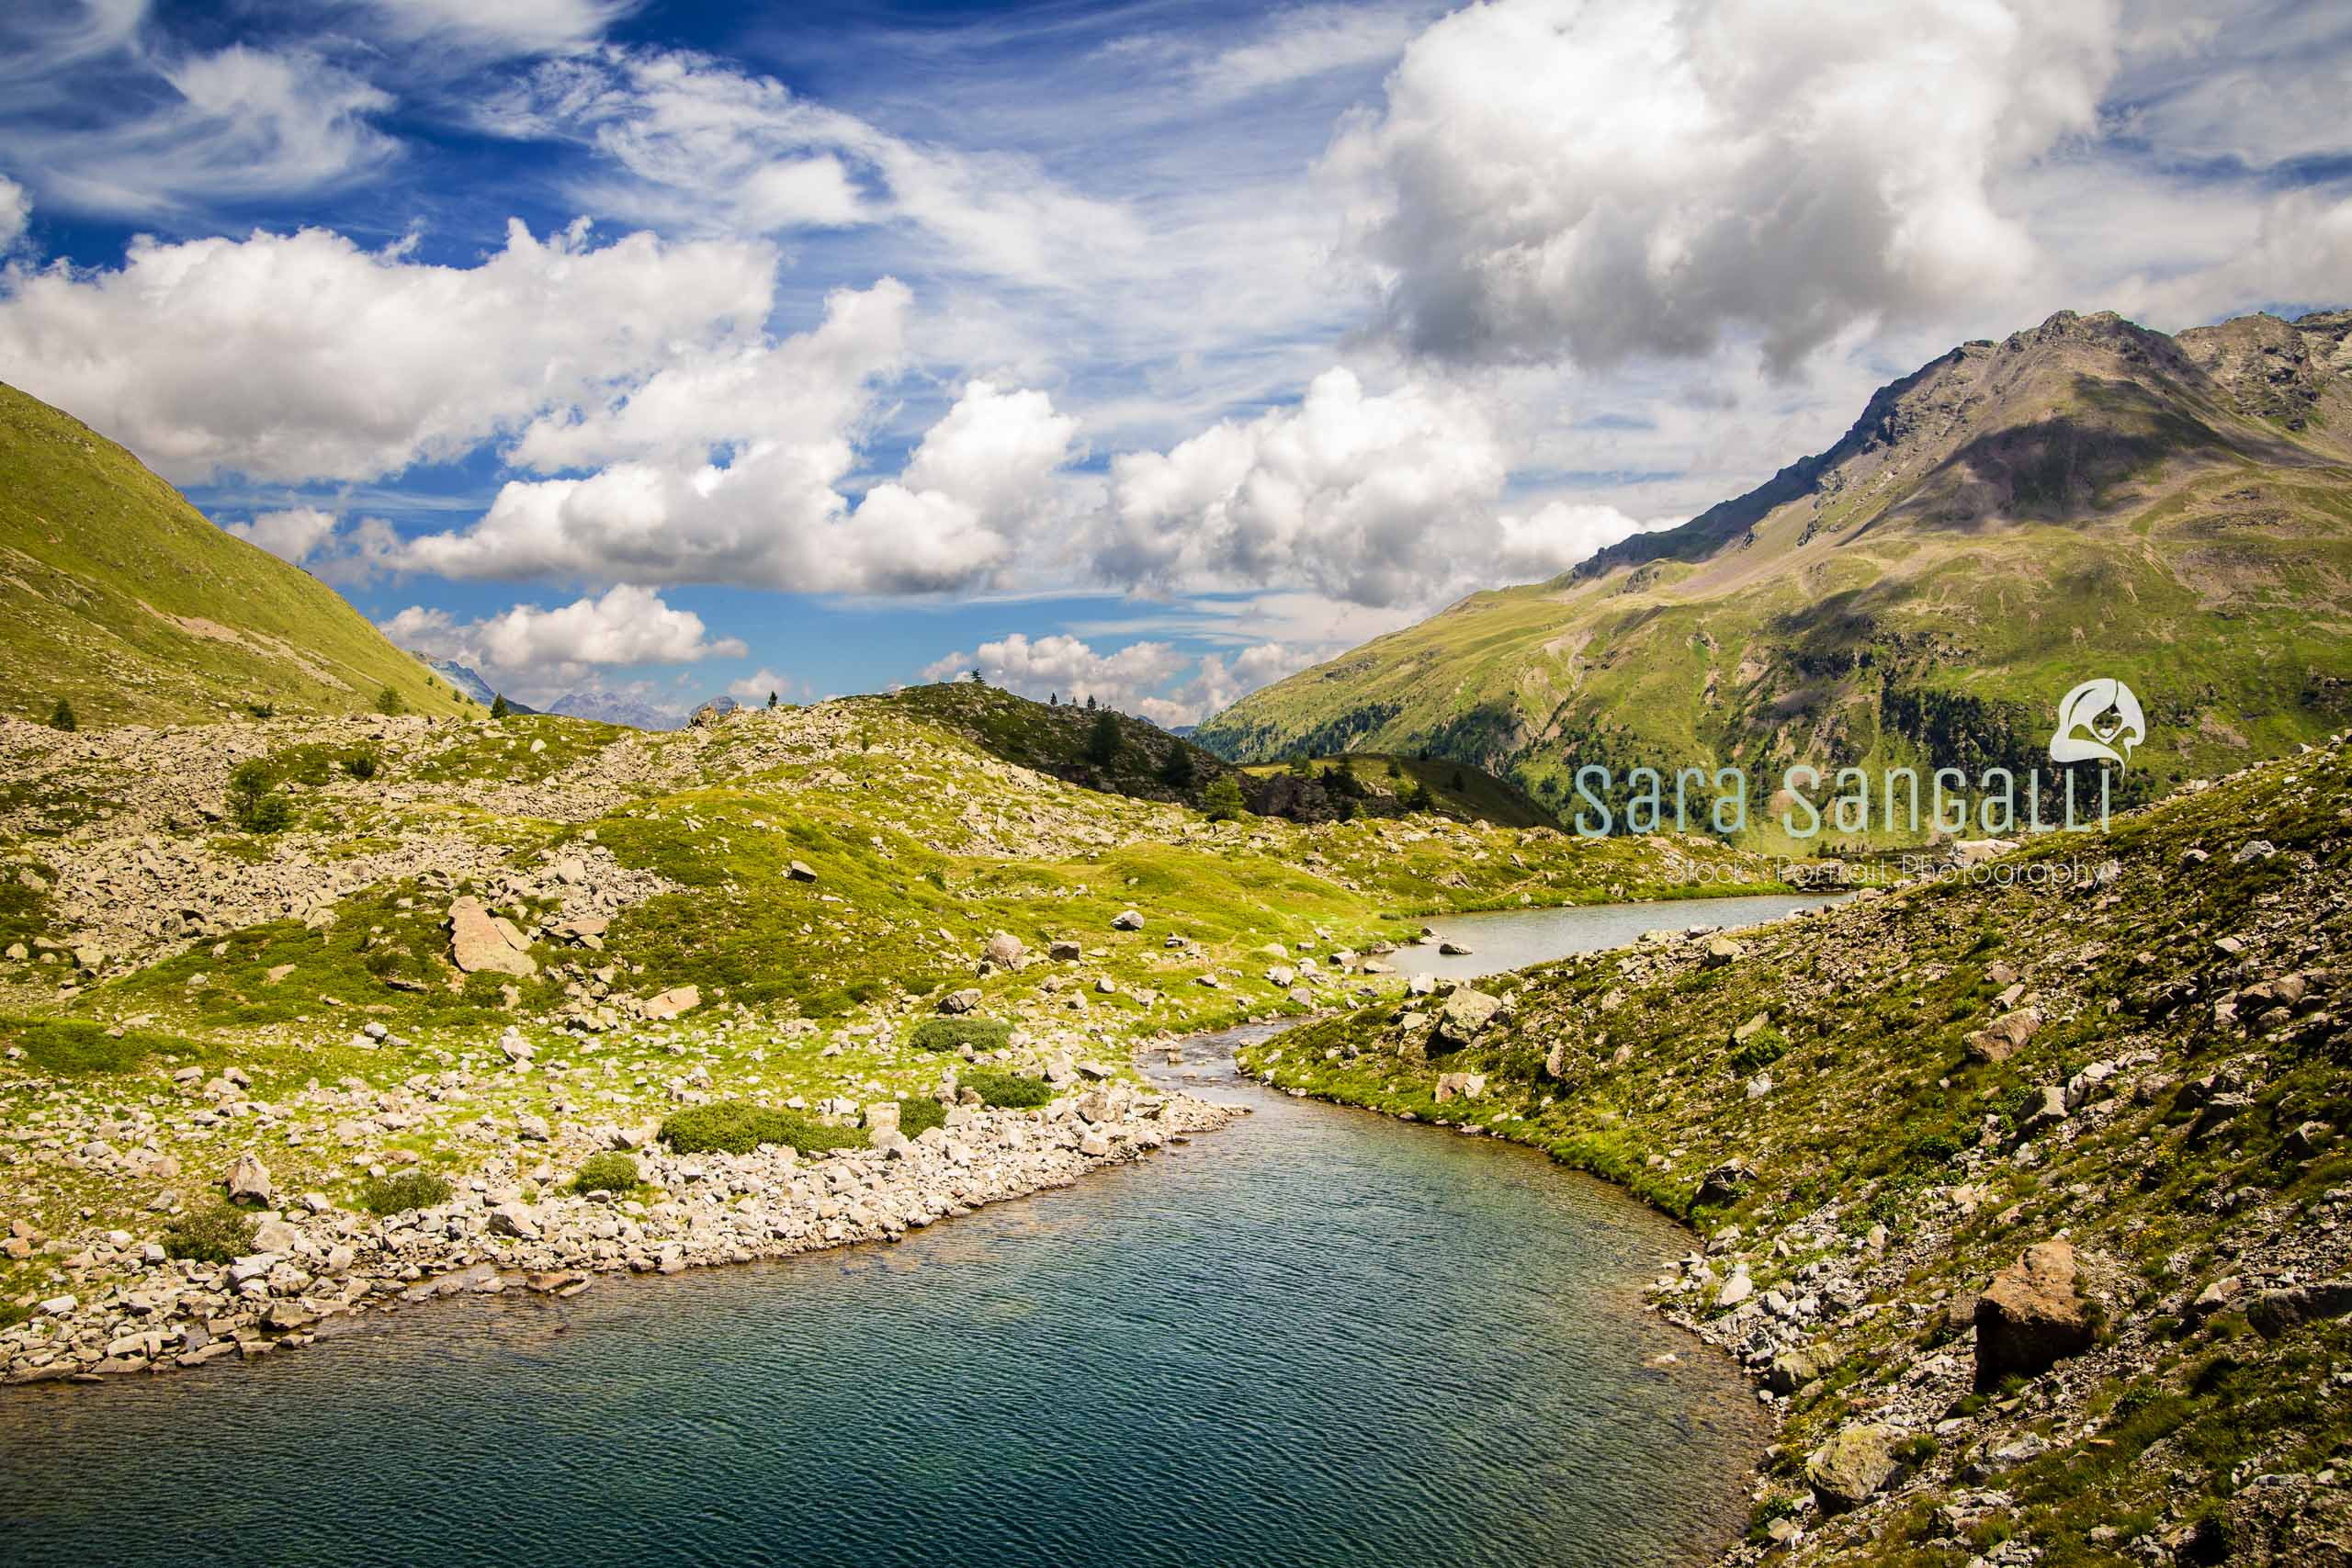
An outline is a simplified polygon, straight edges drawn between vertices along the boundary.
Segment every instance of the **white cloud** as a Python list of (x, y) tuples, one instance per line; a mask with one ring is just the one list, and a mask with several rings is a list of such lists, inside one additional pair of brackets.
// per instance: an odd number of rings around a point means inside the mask
[(1133, 253), (1143, 246), (1143, 231), (1121, 207), (1074, 193), (1023, 157), (913, 142), (793, 93), (781, 84), (698, 52), (606, 47), (590, 55), (551, 62), (481, 112), (484, 128), (509, 136), (583, 140), (610, 162), (611, 172), (578, 183), (574, 196), (596, 208), (643, 221), (753, 233), (899, 222), (933, 243), (939, 261), (960, 271), (1051, 284), (1075, 263), (1084, 271), (1103, 252)]
[[(797, 426), (764, 412), (688, 405), (681, 421), (650, 415), (645, 424), (664, 437), (634, 445), (620, 433), (636, 428), (627, 408), (588, 449), (661, 451), (662, 457), (617, 461), (587, 478), (511, 481), (472, 528), (415, 539), (406, 554), (409, 566), (450, 576), (719, 582), (820, 592), (921, 593), (985, 583), (1011, 559), (1016, 536), (1052, 503), (1055, 475), (1068, 459), (1077, 426), (1043, 394), (974, 381), (914, 451), (899, 480), (875, 484), (854, 508), (838, 490), (856, 457), (852, 434), (840, 419)], [(839, 406), (884, 359), (785, 347), (796, 363), (826, 362), (843, 381)], [(758, 429), (727, 436), (730, 456), (691, 450), (715, 433), (694, 425), (697, 413), (729, 423), (756, 412)]]
[(10, 140), (47, 201), (73, 209), (129, 217), (180, 212), (211, 200), (284, 197), (344, 182), (395, 156), (398, 144), (371, 122), (394, 106), (390, 95), (311, 53), (270, 51), (241, 45), (154, 63), (162, 101), (93, 129), (17, 120)]
[(1111, 581), (1159, 589), (1302, 587), (1372, 606), (1424, 601), (1442, 584), (1491, 569), (1484, 558), (1495, 529), (1490, 510), (1504, 483), (1507, 458), (1475, 401), (1439, 385), (1409, 385), (1385, 395), (1367, 394), (1352, 372), (1336, 368), (1317, 378), (1297, 407), (1271, 412), (1250, 423), (1225, 421), (1165, 453), (1125, 454), (1113, 462), (1113, 513), (1096, 543), (1096, 566)]
[(1524, 516), (1505, 513), (1498, 518), (1494, 576), (1498, 582), (1518, 582), (1554, 577), (1608, 546), (1637, 533), (1671, 525), (1684, 520), (1678, 517), (1644, 524), (1609, 504), (1554, 500)]
[(763, 665), (752, 674), (730, 682), (727, 689), (728, 694), (748, 705), (763, 706), (772, 694), (780, 699), (797, 689), (797, 682)]
[(1573, 360), (1600, 366), (1642, 354), (1703, 354), (1729, 334), (1756, 334), (1770, 362), (1786, 367), (1851, 323), (1917, 318), (2015, 283), (2036, 259), (2031, 237), (1996, 198), (1997, 178), (2094, 126), (2100, 91), (2113, 71), (2115, 16), (2109, 0), (1929, 0), (1892, 15), (1872, 0), (1800, 7), (1757, 0), (1699, 8), (1668, 0), (1499, 0), (1457, 12), (1420, 35), (1389, 79), (1385, 107), (1337, 139), (1327, 165), (1359, 192), (1355, 237), (1383, 283), (1385, 328), (1414, 352), (1461, 361)]
[(1076, 637), (1059, 634), (1033, 638), (1016, 632), (1002, 639), (981, 643), (975, 653), (953, 652), (922, 671), (926, 681), (956, 680), (976, 668), (992, 683), (1041, 701), (1057, 694), (1064, 701), (1082, 702), (1091, 695), (1099, 704), (1135, 712), (1146, 695), (1184, 668), (1186, 658), (1166, 643), (1144, 640), (1103, 655)]
[(223, 525), (224, 530), (288, 562), (300, 565), (333, 535), (337, 521), (336, 514), (312, 507), (297, 507), (256, 513), (249, 522), (231, 522)]
[(1313, 663), (1329, 649), (1262, 643), (1228, 655), (1211, 653), (1194, 660), (1163, 641), (1141, 639), (1104, 654), (1075, 636), (1054, 634), (1035, 637), (1017, 632), (1002, 639), (979, 644), (977, 652), (953, 651), (920, 672), (925, 681), (957, 681), (977, 668), (990, 683), (1035, 699), (1083, 703), (1087, 699), (1171, 727), (1196, 723), (1254, 690)]
[(477, 669), (495, 687), (524, 696), (551, 695), (602, 670), (641, 665), (693, 663), (712, 657), (741, 657), (749, 650), (740, 638), (710, 638), (699, 615), (669, 606), (650, 589), (622, 583), (599, 597), (585, 597), (552, 610), (520, 604), (501, 615), (461, 624), (441, 609), (413, 604), (382, 624), (381, 630), (398, 645), (433, 657), (454, 660)]
[(0, 176), (0, 254), (4, 254), (14, 247), (28, 227), (31, 208), (30, 199), (21, 186), (5, 176)]
[(415, 263), (401, 245), (372, 253), (324, 230), (170, 243), (137, 237), (119, 269), (9, 271), (0, 304), (0, 377), (85, 419), (183, 483), (233, 470), (262, 479), (368, 479), (420, 462), (456, 457), (556, 408), (602, 400), (680, 358), (746, 342), (770, 310), (775, 254), (765, 244), (740, 242), (667, 243), (643, 232), (595, 247), (582, 225), (541, 242), (513, 221), (503, 247), (469, 269)]
[(388, 36), (404, 42), (450, 46), (484, 55), (498, 56), (562, 52), (595, 40), (614, 22), (638, 8), (641, 0), (498, 0), (494, 5), (477, 0), (368, 0)]

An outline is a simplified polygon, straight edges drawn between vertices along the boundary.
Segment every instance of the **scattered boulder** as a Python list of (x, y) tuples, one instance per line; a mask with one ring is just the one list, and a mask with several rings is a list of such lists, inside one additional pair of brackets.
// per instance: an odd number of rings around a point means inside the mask
[(1733, 1159), (1717, 1166), (1704, 1174), (1693, 1200), (1695, 1206), (1722, 1207), (1734, 1201), (1744, 1186), (1754, 1179), (1754, 1174), (1742, 1160)]
[(1487, 1075), (1469, 1073), (1447, 1073), (1440, 1076), (1435, 1086), (1435, 1098), (1438, 1103), (1445, 1103), (1458, 1096), (1468, 1100), (1482, 1097), (1487, 1081)]
[(800, 860), (795, 859), (787, 863), (787, 874), (791, 880), (805, 883), (815, 883), (819, 878), (815, 870)]
[(1083, 948), (1078, 942), (1068, 940), (1055, 940), (1048, 944), (1048, 958), (1057, 962), (1076, 962), (1083, 958)]
[(1739, 943), (1727, 937), (1716, 936), (1708, 942), (1702, 959), (1702, 966), (1708, 968), (1721, 967), (1735, 963), (1745, 955), (1745, 948)]
[(527, 977), (537, 973), (537, 964), (528, 952), (529, 942), (510, 919), (491, 914), (478, 898), (469, 896), (453, 900), (448, 915), (453, 961), (459, 969), (469, 974), (489, 972)]
[(641, 1012), (646, 1019), (656, 1021), (671, 1020), (699, 1006), (701, 1001), (698, 987), (693, 984), (664, 990), (642, 1004)]
[(246, 1154), (238, 1156), (230, 1166), (223, 1180), (227, 1198), (232, 1202), (254, 1202), (267, 1208), (275, 1202), (271, 1175), (266, 1165), (255, 1156)]
[(1973, 1316), (1976, 1331), (1976, 1383), (1989, 1389), (2012, 1373), (2035, 1377), (2060, 1360), (2081, 1354), (2091, 1347), (2094, 1332), (2076, 1288), (2076, 1261), (2070, 1243), (2052, 1239), (2027, 1247), (2016, 1264), (1996, 1273), (1976, 1301)]
[(1120, 931), (1141, 931), (1145, 923), (1144, 917), (1136, 910), (1131, 908), (1115, 915), (1111, 922), (1112, 928)]
[(1009, 970), (1018, 969), (1025, 957), (1026, 949), (1021, 940), (1008, 932), (999, 931), (990, 936), (983, 946), (982, 956), (984, 960), (999, 968)]
[(957, 1015), (967, 1013), (979, 1006), (984, 998), (984, 993), (979, 987), (964, 987), (949, 993), (940, 998), (936, 1005), (936, 1010), (942, 1014)]
[(1824, 1512), (1836, 1513), (1860, 1506), (1884, 1486), (1898, 1466), (1894, 1449), (1897, 1435), (1890, 1427), (1870, 1423), (1852, 1423), (1841, 1427), (1807, 1459), (1805, 1477)]
[(2352, 1276), (2264, 1291), (2246, 1309), (2247, 1321), (2266, 1338), (2275, 1338), (2301, 1323), (2341, 1316), (2352, 1312)]
[(1457, 1044), (1468, 1044), (1479, 1035), (1503, 1007), (1500, 998), (1468, 987), (1458, 987), (1439, 1009), (1438, 1032), (1441, 1038)]
[(1984, 1064), (1999, 1064), (2028, 1044), (2044, 1022), (2039, 1010), (2024, 1007), (1995, 1018), (1984, 1029), (1969, 1033), (1964, 1042), (1964, 1049), (1970, 1059)]

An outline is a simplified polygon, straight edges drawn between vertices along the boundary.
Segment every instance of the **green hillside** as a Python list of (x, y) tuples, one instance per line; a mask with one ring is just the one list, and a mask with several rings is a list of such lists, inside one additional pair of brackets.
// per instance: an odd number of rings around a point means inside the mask
[[(1313, 757), (1308, 765), (1318, 779), (1337, 769), (1352, 776), (1370, 800), (1384, 806), (1388, 798), (1401, 802), (1417, 783), (1427, 789), (1431, 811), (1464, 821), (1485, 820), (1504, 828), (1558, 827), (1555, 818), (1517, 788), (1473, 765), (1453, 761), (1368, 753)], [(1294, 763), (1286, 761), (1251, 764), (1243, 771), (1261, 779), (1294, 771)]]
[(205, 721), (265, 708), (285, 713), (346, 713), (372, 709), (388, 687), (408, 710), (433, 715), (466, 711), (446, 684), (393, 645), (335, 592), (299, 569), (221, 531), (130, 453), (62, 412), (0, 383), (0, 626), (7, 672), (0, 686), (0, 712), (44, 722), (62, 698), (84, 726)]
[[(2352, 863), (2352, 750), (2341, 744), (2254, 769), (2115, 821), (2093, 886), (2027, 874), (2086, 853), (2074, 834), (2044, 840), (1969, 880), (1926, 880), (1758, 929), (1648, 941), (1316, 1022), (1241, 1052), (1244, 1066), (1278, 1087), (1526, 1144), (1619, 1182), (1698, 1226), (1706, 1242), (1650, 1286), (1657, 1308), (1741, 1359), (1784, 1424), (1759, 1478), (1750, 1542), (1795, 1566), (2340, 1562), (2349, 1510), (2336, 1482), (2352, 1427), (2340, 1367), (2352, 1350), (2352, 1259), (2342, 1221), (2352, 1164), (2339, 1135), (2352, 1115), (2342, 988), (2352, 930), (2340, 883)], [(2027, 1250), (2065, 1265), (2019, 1281)]]
[(1202, 728), (1202, 742), (1245, 761), (1322, 752), (1429, 752), (1496, 771), (1557, 812), (1571, 807), (1576, 768), (1738, 764), (1772, 782), (1790, 765), (2042, 766), (2057, 703), (2078, 681), (2115, 675), (2139, 694), (2150, 727), (2124, 798), (2150, 799), (2177, 779), (2280, 753), (2339, 727), (2352, 711), (2352, 311), (2287, 321), (2261, 315), (2167, 337), (2112, 317), (2064, 314), (2001, 343), (1968, 344), (1880, 392), (1840, 444), (1673, 531), (1630, 539), (1554, 581), (1486, 593), (1248, 697)]

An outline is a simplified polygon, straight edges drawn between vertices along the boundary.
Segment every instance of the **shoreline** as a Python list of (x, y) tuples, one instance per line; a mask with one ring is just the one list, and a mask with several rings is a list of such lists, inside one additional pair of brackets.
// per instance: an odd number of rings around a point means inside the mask
[(1030, 1112), (959, 1109), (944, 1126), (882, 1148), (804, 1159), (778, 1145), (742, 1155), (673, 1155), (655, 1147), (635, 1151), (647, 1184), (666, 1195), (652, 1204), (635, 1195), (529, 1193), (495, 1162), (442, 1205), (379, 1219), (341, 1211), (259, 1213), (257, 1239), (277, 1245), (222, 1265), (146, 1258), (140, 1272), (110, 1278), (92, 1297), (0, 1331), (6, 1386), (84, 1385), (255, 1359), (315, 1342), (323, 1325), (372, 1313), (390, 1314), (447, 1296), (523, 1292), (562, 1299), (581, 1293), (605, 1273), (659, 1273), (779, 1258), (885, 1240), (999, 1202), (1070, 1185), (1095, 1170), (1137, 1162), (1172, 1141), (1222, 1129), (1250, 1112), (1176, 1091), (1149, 1090), (1115, 1079)]

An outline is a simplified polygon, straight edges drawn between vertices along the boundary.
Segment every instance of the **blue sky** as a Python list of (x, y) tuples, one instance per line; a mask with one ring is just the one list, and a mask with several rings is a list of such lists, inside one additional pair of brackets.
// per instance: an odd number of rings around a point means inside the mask
[(203, 6), (89, 0), (0, 16), (0, 375), (124, 441), (220, 522), (328, 579), (409, 646), (469, 661), (526, 700), (596, 686), (680, 707), (718, 690), (815, 697), (978, 666), (1019, 690), (1089, 693), (1174, 724), (1479, 588), (1544, 579), (1626, 532), (1676, 522), (1835, 439), (1873, 388), (1965, 337), (2002, 334), (2061, 309), (2114, 308), (2162, 328), (2352, 299), (2352, 24), (2341, 7), (1948, 0), (1901, 6), (1499, 0), (1482, 6), (1209, 4), (706, 6), (618, 0), (375, 0)]

